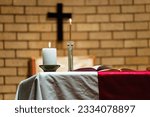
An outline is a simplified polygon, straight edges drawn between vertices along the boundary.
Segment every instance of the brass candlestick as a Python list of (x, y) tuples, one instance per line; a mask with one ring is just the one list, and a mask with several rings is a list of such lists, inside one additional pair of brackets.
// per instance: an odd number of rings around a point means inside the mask
[(73, 41), (69, 41), (67, 42), (68, 56), (68, 71), (72, 71), (73, 69), (73, 48), (74, 42)]

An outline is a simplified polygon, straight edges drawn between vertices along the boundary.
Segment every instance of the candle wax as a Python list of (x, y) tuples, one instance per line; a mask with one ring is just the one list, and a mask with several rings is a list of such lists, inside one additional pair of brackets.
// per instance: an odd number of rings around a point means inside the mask
[(57, 56), (56, 52), (56, 48), (43, 48), (42, 51), (43, 61), (43, 65), (56, 65), (57, 64), (56, 61), (56, 56)]

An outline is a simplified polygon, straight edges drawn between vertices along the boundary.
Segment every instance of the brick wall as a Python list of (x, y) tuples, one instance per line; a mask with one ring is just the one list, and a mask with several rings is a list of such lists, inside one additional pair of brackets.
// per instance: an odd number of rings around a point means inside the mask
[(0, 99), (14, 99), (17, 87), (19, 82), (27, 77), (28, 69), (28, 59), (32, 57), (39, 57), (41, 54), (41, 48), (47, 47), (49, 41), (52, 41), (52, 46), (58, 48), (58, 55), (61, 56), (66, 55), (66, 42), (69, 36), (69, 30), (68, 21), (64, 19), (64, 41), (61, 45), (56, 42), (56, 20), (48, 20), (46, 17), (47, 12), (56, 12), (56, 5), (58, 2), (62, 2), (64, 6), (63, 8), (63, 12), (69, 12), (73, 14), (72, 38), (75, 42), (74, 55), (92, 55), (96, 56), (96, 64), (104, 64), (111, 65), (114, 67), (128, 67), (133, 69), (144, 70), (150, 63), (150, 25), (150, 0), (0, 0)]

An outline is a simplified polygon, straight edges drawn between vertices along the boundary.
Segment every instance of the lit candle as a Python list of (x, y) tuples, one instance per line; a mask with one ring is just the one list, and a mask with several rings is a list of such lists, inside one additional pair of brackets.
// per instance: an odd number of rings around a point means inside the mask
[(72, 20), (70, 17), (69, 22), (69, 41), (67, 42), (68, 56), (68, 71), (72, 71), (73, 69), (73, 47), (74, 43), (75, 42), (71, 41), (71, 28), (72, 24)]
[(72, 23), (72, 19), (70, 17), (69, 21), (70, 25), (69, 26), (69, 38), (71, 41), (71, 32), (72, 28), (71, 30)]
[(56, 59), (57, 53), (56, 52), (56, 48), (51, 48), (51, 44), (49, 41), (49, 48), (43, 48), (42, 50), (43, 64), (44, 65), (56, 65), (57, 63), (56, 64)]

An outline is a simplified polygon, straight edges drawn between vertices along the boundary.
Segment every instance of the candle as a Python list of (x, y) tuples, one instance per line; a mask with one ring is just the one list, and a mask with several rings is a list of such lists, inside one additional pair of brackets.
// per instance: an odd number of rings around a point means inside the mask
[(70, 17), (69, 22), (69, 42), (68, 40), (67, 45), (68, 49), (67, 47), (68, 51), (68, 71), (72, 71), (73, 69), (73, 47), (74, 43), (75, 42), (71, 41), (71, 28), (72, 24), (72, 20)]
[(43, 48), (42, 50), (43, 64), (44, 65), (56, 65), (57, 64), (56, 61), (56, 56), (57, 56), (56, 52), (56, 48), (51, 48), (51, 43), (49, 43), (49, 48)]
[(71, 41), (71, 29), (72, 23), (72, 19), (70, 17), (69, 21), (69, 25), (70, 23), (69, 28), (69, 38)]

